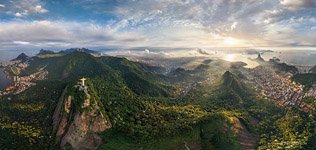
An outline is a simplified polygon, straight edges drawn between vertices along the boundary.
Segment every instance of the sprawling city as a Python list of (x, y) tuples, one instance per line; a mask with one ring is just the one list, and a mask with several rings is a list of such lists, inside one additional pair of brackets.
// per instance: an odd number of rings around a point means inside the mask
[(188, 0), (12, 0), (0, 0), (0, 149), (7, 150), (67, 150), (109, 150), (288, 150), (316, 150), (316, 0), (212, 0), (208, 1)]

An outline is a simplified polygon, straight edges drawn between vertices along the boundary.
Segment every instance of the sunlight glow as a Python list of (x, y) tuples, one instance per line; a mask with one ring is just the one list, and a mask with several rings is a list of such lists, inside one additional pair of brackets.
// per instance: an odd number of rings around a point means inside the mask
[(224, 39), (224, 43), (228, 45), (235, 45), (239, 43), (239, 40), (231, 37), (226, 38)]
[(232, 54), (227, 54), (224, 58), (224, 60), (231, 62), (234, 60), (235, 56)]

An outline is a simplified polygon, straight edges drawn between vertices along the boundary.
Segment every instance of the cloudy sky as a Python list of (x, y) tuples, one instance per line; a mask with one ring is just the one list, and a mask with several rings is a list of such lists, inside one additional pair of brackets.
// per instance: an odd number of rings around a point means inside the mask
[(51, 49), (58, 48), (83, 47), (103, 49), (108, 48), (163, 47), (168, 48), (207, 48), (236, 47), (259, 48), (290, 49), (316, 49), (316, 0), (0, 0), (0, 50), (21, 49), (35, 49), (46, 48)]

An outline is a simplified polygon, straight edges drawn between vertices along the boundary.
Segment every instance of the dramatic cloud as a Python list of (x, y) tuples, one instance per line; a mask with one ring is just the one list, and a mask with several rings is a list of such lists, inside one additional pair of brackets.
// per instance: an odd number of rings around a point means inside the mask
[[(316, 45), (316, 42), (311, 42), (314, 38), (307, 36), (311, 32), (306, 32), (306, 28), (310, 29), (316, 22), (312, 18), (316, 17), (315, 0), (284, 0), (279, 2), (272, 0), (225, 0), (203, 1), (188, 0), (186, 1), (157, 1), (153, 0), (151, 1), (135, 1), (120, 5), (116, 10), (117, 14), (129, 22), (133, 28), (143, 30), (150, 35), (156, 35), (152, 31), (158, 30), (159, 34), (165, 39), (173, 42), (172, 46), (179, 46), (176, 42), (181, 41), (185, 46), (192, 45), (199, 47), (233, 47), (237, 46), (246, 47), (280, 47), (311, 46)], [(169, 43), (167, 42), (160, 42), (161, 43)]]
[(203, 49), (214, 47), (275, 47), (281, 49), (285, 47), (314, 47), (316, 43), (314, 36), (316, 20), (316, 6), (314, 0), (215, 0), (209, 1), (187, 0), (130, 0), (132, 1), (110, 0), (105, 1), (99, 0), (94, 1), (88, 0), (72, 0), (68, 1), (58, 0), (50, 1), (28, 0), (13, 0), (9, 1), (1, 2), (0, 9), (0, 42), (2, 42), (1, 49), (9, 48), (13, 48), (17, 45), (22, 46), (12, 41), (22, 41), (29, 42), (28, 46), (40, 47), (45, 46), (74, 47), (78, 46), (113, 47), (128, 47), (132, 48), (139, 47), (159, 47)]
[(146, 40), (142, 36), (135, 33), (129, 32), (116, 32), (109, 26), (100, 26), (85, 22), (63, 22), (41, 21), (28, 22), (26, 21), (15, 21), (17, 22), (0, 23), (0, 45), (2, 45), (1, 49), (22, 45), (27, 46), (31, 48), (52, 47), (102, 47), (106, 45), (115, 47), (123, 45), (128, 47), (129, 46), (138, 46), (137, 43)]

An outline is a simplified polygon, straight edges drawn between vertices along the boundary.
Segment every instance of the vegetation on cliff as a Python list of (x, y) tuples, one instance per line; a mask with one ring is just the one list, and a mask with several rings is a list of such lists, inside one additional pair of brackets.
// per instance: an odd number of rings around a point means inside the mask
[[(61, 145), (55, 142), (56, 135), (53, 131), (53, 113), (66, 86), (68, 87), (64, 95), (71, 96), (72, 102), (72, 112), (78, 112), (83, 113), (95, 108), (83, 108), (82, 104), (88, 99), (98, 104), (98, 109), (111, 123), (111, 128), (99, 134), (103, 141), (99, 149), (184, 149), (188, 147), (194, 149), (241, 149), (248, 146), (260, 149), (273, 149), (281, 147), (288, 147), (294, 149), (298, 149), (312, 145), (315, 132), (315, 119), (313, 115), (304, 113), (294, 108), (288, 109), (280, 107), (269, 100), (261, 97), (245, 83), (240, 75), (237, 76), (234, 70), (227, 71), (215, 80), (198, 83), (182, 97), (176, 97), (175, 92), (177, 87), (175, 84), (184, 81), (188, 82), (197, 81), (212, 67), (212, 61), (203, 64), (191, 70), (177, 69), (167, 75), (158, 74), (156, 68), (122, 58), (106, 56), (100, 57), (95, 57), (84, 52), (76, 51), (62, 55), (45, 57), (33, 57), (28, 68), (21, 72), (22, 75), (28, 75), (43, 67), (49, 72), (47, 80), (36, 82), (37, 85), (17, 95), (9, 95), (1, 97), (0, 112), (0, 134), (5, 136), (0, 137), (0, 148), (17, 149), (29, 148), (54, 149)], [(82, 77), (87, 78), (88, 96), (77, 88), (73, 88)], [(251, 140), (250, 145), (246, 145), (242, 138)]]

